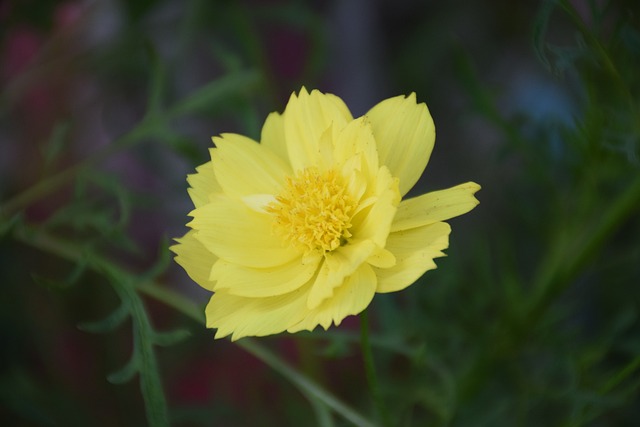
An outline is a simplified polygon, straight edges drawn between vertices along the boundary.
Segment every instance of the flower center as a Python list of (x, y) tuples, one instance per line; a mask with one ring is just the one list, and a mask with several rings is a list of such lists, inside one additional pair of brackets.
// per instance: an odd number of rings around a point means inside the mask
[(308, 252), (315, 250), (331, 251), (345, 243), (347, 238), (351, 237), (349, 229), (352, 225), (350, 221), (355, 210), (356, 203), (346, 190), (344, 179), (341, 174), (332, 169), (321, 174), (314, 166), (297, 173), (294, 177), (287, 177), (284, 191), (276, 197), (276, 201), (269, 204), (265, 210), (275, 215), (274, 230), (286, 241), (303, 248)]

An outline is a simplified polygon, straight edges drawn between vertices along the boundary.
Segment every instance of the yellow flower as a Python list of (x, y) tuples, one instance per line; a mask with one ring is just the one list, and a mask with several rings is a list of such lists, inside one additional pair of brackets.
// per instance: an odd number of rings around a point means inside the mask
[(436, 268), (433, 258), (444, 256), (442, 251), (448, 247), (449, 225), (443, 221), (470, 211), (479, 203), (473, 195), (481, 186), (471, 182), (400, 201), (420, 177), (428, 162), (435, 140), (434, 124), (425, 104), (416, 104), (415, 94), (383, 100), (362, 117), (354, 119), (341, 98), (315, 90), (309, 93), (303, 88), (298, 95), (292, 94), (283, 114), (271, 113), (262, 128), (261, 143), (235, 133), (213, 138), (215, 148), (210, 149), (211, 161), (199, 166), (194, 174), (188, 176), (189, 193), (196, 208), (191, 212), (190, 230), (172, 247), (177, 261), (198, 284), (214, 293), (206, 308), (207, 327), (217, 329), (216, 339), (232, 334), (232, 339), (314, 329), (318, 324), (327, 329), (333, 322), (338, 326), (346, 316), (358, 314), (368, 306), (375, 294), (399, 291), (414, 283), (425, 271)]

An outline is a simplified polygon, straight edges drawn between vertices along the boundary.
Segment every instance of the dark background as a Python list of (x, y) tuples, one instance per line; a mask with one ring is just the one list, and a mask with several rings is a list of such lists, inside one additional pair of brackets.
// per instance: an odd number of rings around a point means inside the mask
[[(429, 107), (437, 129), (436, 145), (425, 174), (410, 196), (472, 180), (482, 185), (479, 208), (451, 222), (453, 230), (448, 256), (415, 285), (398, 294), (376, 296), (372, 305), (375, 353), (384, 398), (397, 425), (470, 426), (632, 426), (639, 413), (640, 310), (640, 110), (638, 106), (640, 52), (639, 7), (635, 1), (362, 1), (154, 1), (2, 1), (0, 10), (0, 424), (20, 426), (139, 426), (147, 421), (137, 378), (116, 386), (106, 376), (124, 365), (134, 350), (131, 319), (107, 333), (97, 334), (78, 329), (78, 325), (108, 316), (122, 299), (113, 285), (123, 277), (87, 267), (99, 254), (141, 279), (153, 268), (156, 281), (201, 305), (208, 297), (176, 264), (155, 262), (166, 258), (168, 239), (184, 234), (190, 205), (184, 177), (207, 159), (211, 135), (236, 131), (256, 138), (269, 111), (282, 111), (290, 94), (304, 86), (338, 94), (358, 117), (384, 98), (412, 92)], [(165, 304), (145, 296), (140, 298), (156, 330), (184, 328), (192, 335), (168, 347), (154, 347), (173, 426), (313, 425), (318, 422), (304, 397), (288, 381), (229, 340), (213, 341), (212, 332)], [(349, 319), (337, 329), (266, 338), (260, 341), (371, 419), (375, 419), (358, 348), (357, 319)], [(334, 425), (350, 425), (335, 414)], [(20, 199), (34, 185), (40, 190)]]

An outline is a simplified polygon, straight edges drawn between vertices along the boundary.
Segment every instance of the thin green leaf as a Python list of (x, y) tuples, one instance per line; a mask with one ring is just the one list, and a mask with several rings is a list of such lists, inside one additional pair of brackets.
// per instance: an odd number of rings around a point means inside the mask
[[(140, 384), (149, 423), (153, 427), (168, 427), (167, 406), (158, 372), (157, 362), (153, 353), (151, 335), (151, 327), (142, 302), (136, 291), (136, 289), (178, 310), (201, 324), (205, 322), (203, 311), (197, 305), (178, 293), (152, 283), (139, 283), (136, 276), (108, 260), (96, 255), (91, 260), (89, 267), (109, 277), (112, 286), (121, 299), (130, 303), (134, 330), (134, 352), (141, 355), (139, 360)], [(249, 338), (245, 338), (236, 343), (241, 347), (281, 374), (310, 398), (318, 400), (346, 419), (359, 426), (374, 426), (367, 419), (310, 379), (291, 367), (267, 349)], [(74, 246), (47, 235), (44, 230), (29, 233), (24, 231), (17, 236), (22, 242), (34, 244), (40, 249), (72, 261), (82, 258), (82, 251)], [(136, 283), (136, 288), (131, 287), (131, 283)]]
[(192, 335), (189, 330), (183, 329), (178, 329), (173, 331), (163, 332), (157, 332), (157, 331), (152, 334), (152, 340), (154, 344), (165, 347), (173, 345), (187, 338)]
[(137, 242), (128, 235), (125, 230), (117, 229), (115, 230), (108, 230), (101, 234), (102, 238), (100, 239), (104, 242), (106, 239), (108, 243), (122, 251), (130, 254), (139, 255), (143, 253)]
[(88, 263), (86, 258), (83, 258), (76, 264), (74, 268), (69, 274), (64, 281), (70, 285), (74, 285), (79, 282), (80, 279), (83, 275), (87, 269)]
[(307, 399), (308, 399), (314, 411), (316, 418), (318, 426), (323, 427), (334, 427), (335, 425), (330, 409), (326, 404), (318, 399), (312, 398), (307, 395)]
[(233, 96), (247, 91), (252, 88), (258, 83), (260, 78), (258, 73), (252, 69), (251, 71), (235, 72), (215, 80), (198, 89), (191, 95), (179, 102), (169, 111), (168, 116), (173, 117), (201, 112), (206, 112)]
[(240, 113), (242, 120), (243, 124), (243, 128), (246, 129), (246, 135), (259, 141), (261, 132), (262, 122), (261, 124), (260, 114), (253, 103), (249, 102), (249, 100), (242, 100), (242, 108), (240, 109)]
[(608, 393), (626, 379), (636, 372), (640, 367), (640, 355), (638, 355), (633, 359), (621, 370), (609, 379), (601, 388), (600, 393), (604, 395), (604, 394)]
[[(9, 233), (13, 231), (13, 229), (23, 224), (23, 217), (21, 213), (18, 213), (7, 219), (0, 222), (0, 238)], [(2, 211), (0, 207), (0, 213)]]
[(140, 370), (139, 360), (136, 354), (134, 353), (131, 358), (124, 367), (117, 371), (108, 375), (107, 378), (108, 381), (114, 384), (123, 384), (131, 380)]
[(67, 289), (78, 283), (83, 274), (87, 268), (87, 258), (80, 258), (65, 279), (54, 279), (45, 277), (36, 273), (31, 274), (32, 279), (40, 286), (61, 290)]
[(63, 150), (68, 140), (70, 125), (69, 121), (56, 122), (48, 142), (44, 145), (43, 150), (44, 166), (45, 170), (48, 170)]
[(86, 332), (99, 333), (105, 333), (113, 331), (123, 324), (129, 315), (129, 308), (126, 303), (122, 302), (115, 310), (102, 320), (89, 322), (82, 322), (78, 324), (78, 328)]
[(358, 426), (365, 427), (373, 427), (374, 424), (329, 393), (315, 383), (306, 376), (293, 369), (270, 351), (256, 341), (250, 338), (244, 338), (235, 343), (255, 356), (273, 369), (281, 374), (302, 391), (308, 398), (317, 400), (322, 404), (326, 405), (341, 415), (347, 420)]
[(546, 42), (546, 38), (548, 26), (551, 15), (557, 4), (557, 0), (544, 0), (533, 22), (533, 32), (532, 37), (534, 52), (538, 58), (547, 69), (547, 70), (552, 71), (551, 63), (548, 58), (546, 50), (547, 46)]
[(142, 301), (131, 284), (121, 272), (112, 268), (107, 268), (107, 272), (111, 279), (112, 285), (122, 300), (127, 302), (131, 310), (134, 330), (134, 353), (132, 357), (138, 364), (138, 371), (140, 375), (140, 387), (144, 402), (148, 421), (151, 427), (169, 427), (167, 404), (153, 347), (155, 333), (152, 328)]
[(220, 61), (222, 65), (227, 71), (231, 72), (240, 71), (242, 66), (242, 61), (238, 54), (237, 49), (233, 49), (228, 46), (224, 44), (219, 40), (215, 40), (211, 46), (211, 50), (215, 58)]
[(177, 154), (181, 156), (189, 162), (194, 164), (202, 161), (202, 153), (193, 139), (167, 129), (155, 135), (158, 140), (168, 145)]
[(49, 278), (35, 273), (31, 273), (31, 277), (34, 282), (40, 286), (47, 288), (58, 289), (65, 289), (70, 286), (62, 280)]
[(93, 229), (100, 230), (105, 228), (112, 222), (110, 213), (106, 209), (101, 209), (96, 200), (79, 200), (61, 208), (57, 211), (45, 222), (45, 226), (51, 228), (65, 226), (71, 226), (76, 230), (82, 230)]
[(574, 45), (564, 47), (548, 45), (548, 48), (553, 54), (555, 58), (554, 63), (555, 73), (560, 74), (569, 69), (574, 68), (575, 64), (579, 59), (590, 58), (595, 61), (596, 59), (586, 43), (583, 36), (580, 34), (576, 34), (576, 44)]
[(110, 228), (112, 229), (125, 227), (129, 222), (131, 207), (130, 208), (131, 202), (132, 194), (123, 184), (120, 179), (112, 175), (102, 174), (93, 172), (82, 175), (88, 181), (98, 186), (108, 194), (112, 196), (116, 199), (119, 208), (117, 218)]
[(174, 291), (167, 287), (158, 285), (159, 284), (148, 282), (136, 282), (136, 289), (141, 292), (176, 309), (180, 312), (186, 315), (200, 324), (205, 324), (205, 319), (204, 310), (188, 298), (181, 294)]
[(143, 273), (140, 277), (140, 281), (144, 282), (151, 281), (155, 279), (163, 273), (169, 266), (171, 262), (171, 254), (169, 250), (169, 241), (165, 235), (159, 245), (159, 249), (158, 258), (155, 264), (147, 271)]
[(493, 95), (480, 81), (469, 53), (460, 46), (456, 46), (454, 51), (457, 76), (472, 100), (475, 108), (484, 116), (494, 124), (500, 128), (505, 128), (505, 123), (496, 106)]
[(335, 336), (333, 337), (328, 337), (329, 340), (327, 344), (321, 351), (322, 357), (329, 359), (336, 359), (344, 357), (352, 352), (351, 344), (343, 337)]
[(149, 96), (147, 106), (147, 115), (154, 115), (161, 111), (163, 99), (165, 94), (166, 82), (166, 70), (162, 61), (157, 51), (151, 42), (147, 40), (145, 44), (146, 51), (151, 61), (151, 74), (149, 84)]

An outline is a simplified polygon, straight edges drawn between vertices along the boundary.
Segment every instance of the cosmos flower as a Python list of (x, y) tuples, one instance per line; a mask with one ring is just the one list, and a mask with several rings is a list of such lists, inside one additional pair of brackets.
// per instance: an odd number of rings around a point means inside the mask
[(411, 285), (427, 271), (436, 268), (434, 258), (443, 256), (451, 229), (444, 220), (466, 213), (479, 204), (473, 195), (481, 187), (472, 182), (402, 200), (420, 177), (428, 162), (435, 140), (434, 124), (425, 103), (417, 104), (415, 94), (390, 98), (379, 103), (363, 116), (355, 119), (341, 98), (315, 90), (309, 93), (304, 89), (292, 95), (283, 114), (273, 113), (268, 116), (262, 130), (260, 143), (239, 134), (225, 134), (212, 138), (216, 148), (210, 149), (211, 160), (196, 169), (196, 173), (188, 176), (189, 194), (196, 208), (189, 214), (194, 219), (186, 225), (191, 228), (172, 248), (177, 261), (197, 284), (214, 293), (206, 308), (207, 327), (217, 329), (216, 339), (230, 335), (233, 340), (246, 336), (262, 336), (339, 325), (345, 317), (362, 312), (371, 302), (375, 294), (399, 291)]

